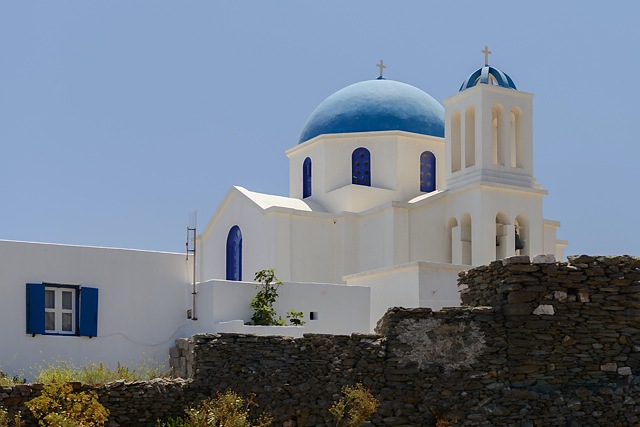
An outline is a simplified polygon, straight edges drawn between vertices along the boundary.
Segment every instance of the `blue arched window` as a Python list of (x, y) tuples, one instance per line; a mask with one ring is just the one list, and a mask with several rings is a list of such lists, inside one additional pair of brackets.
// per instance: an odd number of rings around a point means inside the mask
[(226, 250), (226, 280), (237, 281), (242, 281), (242, 234), (240, 228), (236, 225), (230, 229), (227, 239)]
[(370, 151), (363, 147), (360, 147), (352, 152), (352, 184), (371, 186), (371, 170)]
[(312, 161), (308, 156), (303, 163), (303, 198), (311, 197), (312, 193)]
[(433, 192), (436, 188), (436, 164), (435, 157), (433, 153), (429, 151), (426, 151), (421, 154), (420, 159), (420, 191), (425, 192)]

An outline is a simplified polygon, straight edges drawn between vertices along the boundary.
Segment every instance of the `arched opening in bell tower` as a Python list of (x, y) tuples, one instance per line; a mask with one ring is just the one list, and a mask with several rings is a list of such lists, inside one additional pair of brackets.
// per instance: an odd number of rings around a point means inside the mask
[(493, 164), (505, 166), (505, 157), (504, 159), (505, 146), (503, 125), (504, 119), (504, 108), (499, 104), (495, 104), (492, 109), (492, 152)]

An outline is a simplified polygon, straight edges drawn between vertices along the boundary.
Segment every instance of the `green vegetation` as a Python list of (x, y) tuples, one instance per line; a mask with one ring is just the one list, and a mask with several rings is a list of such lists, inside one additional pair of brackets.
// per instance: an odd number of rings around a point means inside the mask
[(370, 391), (361, 384), (357, 384), (353, 387), (349, 386), (344, 386), (342, 390), (343, 396), (340, 400), (336, 401), (329, 410), (336, 420), (336, 426), (342, 426), (355, 427), (359, 426), (370, 418), (376, 411), (380, 402), (372, 395)]
[(256, 272), (254, 280), (260, 283), (255, 286), (259, 290), (256, 295), (251, 301), (250, 306), (254, 311), (252, 320), (255, 325), (281, 325), (285, 323), (280, 319), (276, 320), (276, 310), (272, 307), (278, 297), (277, 289), (283, 284), (275, 275), (275, 270), (273, 268)]
[(138, 365), (133, 369), (123, 365), (118, 362), (116, 369), (105, 366), (102, 362), (96, 363), (92, 362), (82, 367), (79, 367), (71, 363), (62, 361), (56, 362), (45, 367), (37, 366), (36, 369), (35, 382), (46, 384), (58, 383), (79, 382), (89, 384), (102, 384), (113, 381), (120, 380), (146, 380), (161, 377), (166, 377), (169, 373), (165, 367), (150, 359), (146, 360), (141, 360)]
[[(19, 384), (23, 384), (27, 381), (23, 378), (21, 378), (17, 375), (12, 376), (14, 377), (9, 377), (5, 372), (1, 371), (0, 372), (0, 386), (10, 386)], [(2, 427), (2, 424), (0, 424), (0, 427)]]
[(194, 408), (190, 408), (185, 411), (187, 415), (185, 419), (171, 419), (166, 423), (162, 424), (158, 421), (158, 427), (203, 427), (207, 426), (220, 427), (266, 427), (271, 425), (272, 421), (271, 417), (262, 414), (257, 420), (252, 420), (250, 414), (250, 407), (257, 406), (253, 401), (253, 396), (246, 400), (235, 392), (229, 390), (223, 394), (217, 393), (216, 397), (206, 399)]
[(8, 427), (12, 425), (12, 427), (24, 427), (25, 423), (22, 420), (20, 412), (15, 415), (13, 419), (13, 424), (10, 424), (11, 420), (6, 410), (0, 407), (0, 427)]
[[(267, 326), (285, 326), (285, 321), (280, 317), (276, 318), (277, 313), (273, 306), (279, 296), (277, 290), (283, 284), (275, 275), (275, 271), (272, 267), (271, 269), (263, 270), (256, 272), (254, 280), (259, 283), (255, 286), (258, 291), (256, 295), (251, 301), (250, 306), (254, 311), (252, 318), (253, 324)], [(290, 320), (290, 324), (298, 326), (304, 325), (303, 317), (303, 313), (291, 309), (286, 316)]]
[(44, 387), (41, 395), (25, 403), (27, 407), (33, 414), (41, 427), (99, 427), (104, 425), (108, 419), (109, 412), (103, 405), (99, 403), (97, 394), (92, 391), (75, 393), (71, 384), (49, 384)]
[(289, 319), (290, 324), (296, 326), (301, 326), (307, 323), (303, 320), (302, 320), (304, 316), (302, 312), (296, 311), (292, 309), (286, 315), (287, 319)]

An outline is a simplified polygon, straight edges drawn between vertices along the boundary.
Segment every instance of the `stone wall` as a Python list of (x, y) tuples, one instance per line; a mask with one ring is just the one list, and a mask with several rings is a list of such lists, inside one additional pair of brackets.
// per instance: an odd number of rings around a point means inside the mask
[[(77, 383), (72, 383), (75, 392), (92, 391), (97, 392), (100, 402), (110, 411), (109, 426), (155, 426), (158, 419), (165, 420), (170, 417), (184, 416), (184, 408), (190, 406), (192, 402), (205, 398), (190, 386), (190, 381), (179, 379), (156, 379), (149, 381), (118, 381), (103, 385), (95, 386)], [(12, 419), (16, 412), (20, 411), (25, 422), (29, 427), (38, 425), (24, 403), (40, 395), (43, 387), (41, 383), (32, 385), (0, 386), (0, 408), (4, 407), (9, 413)]]
[[(430, 426), (440, 417), (460, 426), (617, 426), (640, 425), (640, 381), (635, 377), (640, 367), (640, 259), (629, 257), (569, 257), (569, 263), (552, 263), (544, 257), (531, 264), (527, 257), (514, 257), (461, 273), (460, 286), (464, 307), (440, 310), (391, 308), (379, 322), (376, 335), (331, 336), (306, 334), (303, 338), (269, 337), (230, 334), (198, 335), (178, 344), (172, 355), (190, 379), (101, 386), (96, 389), (119, 425), (153, 425), (154, 419), (179, 414), (185, 406), (215, 392), (232, 389), (244, 395), (254, 394), (259, 408), (275, 417), (274, 425), (323, 426), (335, 425), (327, 410), (340, 395), (340, 387), (361, 382), (380, 400), (380, 406), (371, 423), (377, 426)], [(14, 398), (12, 409), (21, 406)], [(7, 405), (6, 393), (0, 396)]]

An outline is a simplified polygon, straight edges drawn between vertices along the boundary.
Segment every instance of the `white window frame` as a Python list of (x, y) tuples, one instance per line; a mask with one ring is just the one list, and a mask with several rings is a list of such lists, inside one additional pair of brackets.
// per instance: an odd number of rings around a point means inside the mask
[[(76, 335), (76, 288), (70, 287), (45, 286), (45, 302), (46, 298), (47, 292), (54, 292), (54, 307), (48, 309), (45, 303), (45, 333), (50, 334)], [(62, 330), (62, 324), (63, 314), (71, 314), (71, 330)], [(71, 293), (71, 308), (69, 309), (63, 308), (63, 293), (66, 292)], [(48, 313), (54, 313), (54, 329), (48, 329), (46, 319)]]

